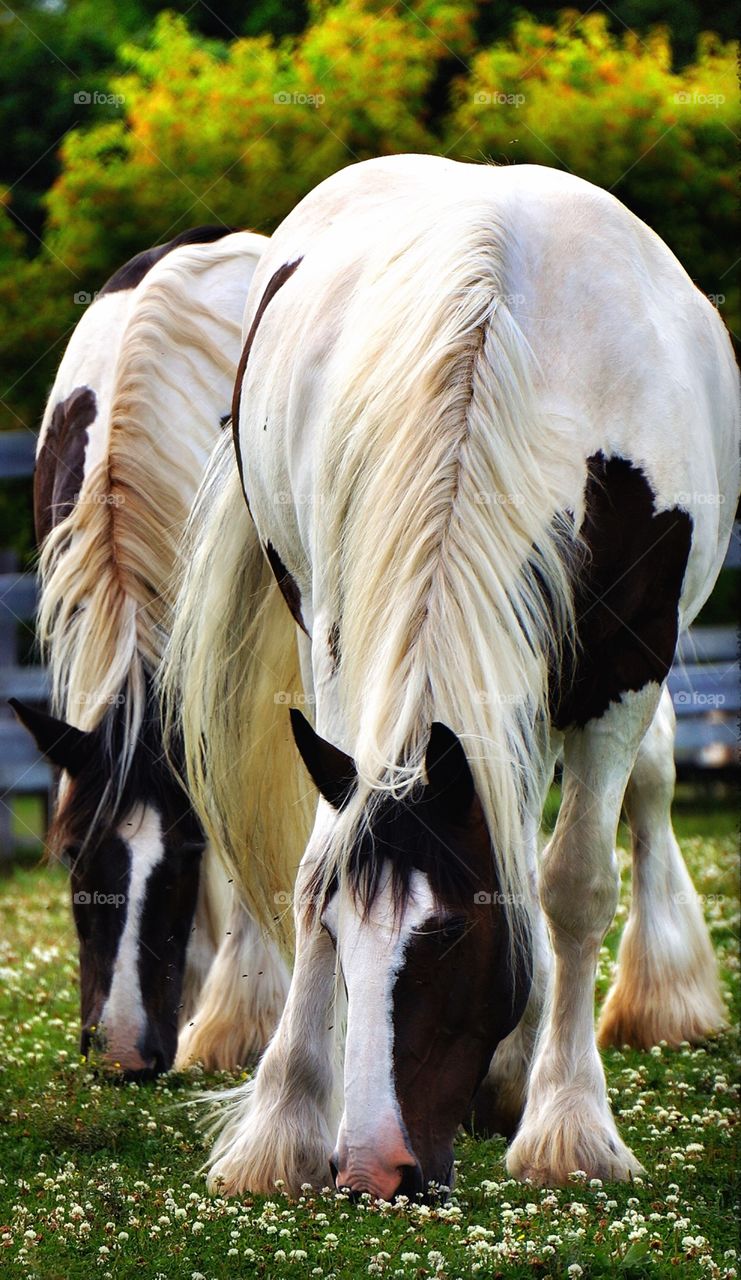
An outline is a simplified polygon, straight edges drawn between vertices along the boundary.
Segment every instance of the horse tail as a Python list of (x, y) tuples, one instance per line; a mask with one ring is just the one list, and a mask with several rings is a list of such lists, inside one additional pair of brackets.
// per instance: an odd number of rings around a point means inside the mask
[(324, 559), (333, 574), (334, 607), (339, 626), (345, 709), (364, 792), (348, 810), (335, 853), (340, 864), (350, 856), (356, 824), (383, 793), (403, 794), (424, 780), (424, 754), (432, 720), (443, 720), (462, 738), (490, 832), (498, 881), (515, 933), (531, 924), (532, 882), (525, 827), (536, 808), (535, 790), (547, 722), (549, 672), (559, 666), (574, 634), (572, 586), (575, 541), (572, 523), (561, 516), (555, 472), (565, 445), (537, 402), (537, 364), (515, 317), (508, 233), (488, 201), (460, 204), (458, 218), (413, 225), (392, 258), (368, 269), (373, 294), (357, 288), (334, 359), (342, 380), (327, 419), (333, 425), (322, 492), (336, 497), (324, 512), (327, 543)]
[(230, 432), (225, 432), (213, 455), (186, 528), (181, 558), (181, 581), (172, 616), (170, 636), (160, 674), (167, 739), (172, 755), (182, 748), (186, 785), (192, 802), (252, 916), (286, 948), (292, 942), (292, 917), (289, 903), (296, 870), (310, 832), (316, 802), (295, 749), (285, 702), (303, 696), (295, 627), (262, 549), (243, 496)]

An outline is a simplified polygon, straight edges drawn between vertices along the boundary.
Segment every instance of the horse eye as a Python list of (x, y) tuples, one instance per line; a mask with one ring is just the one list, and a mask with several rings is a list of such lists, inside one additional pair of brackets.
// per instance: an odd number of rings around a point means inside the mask
[(453, 941), (457, 940), (462, 936), (466, 929), (468, 922), (465, 917), (452, 917), (443, 921), (441, 931), (442, 935), (446, 941)]

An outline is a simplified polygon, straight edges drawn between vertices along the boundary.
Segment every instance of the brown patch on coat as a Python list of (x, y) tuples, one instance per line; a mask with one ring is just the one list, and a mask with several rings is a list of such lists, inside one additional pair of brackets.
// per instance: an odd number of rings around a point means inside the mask
[(137, 254), (113, 274), (98, 293), (98, 297), (108, 294), (135, 288), (145, 277), (155, 264), (175, 249), (184, 246), (212, 243), (234, 232), (236, 228), (213, 225), (206, 225), (184, 231), (163, 245), (152, 247)]
[(584, 519), (580, 533), (587, 552), (575, 586), (575, 608), (578, 649), (573, 671), (565, 668), (550, 686), (551, 719), (557, 728), (582, 727), (590, 720), (601, 717), (612, 702), (619, 702), (623, 692), (640, 690), (649, 682), (663, 683), (673, 661), (678, 635), (678, 606), (691, 545), (692, 521), (689, 514), (677, 507), (657, 514), (654, 503), (655, 495), (643, 471), (629, 460), (619, 457), (606, 458), (600, 451), (587, 460)]
[(52, 529), (72, 511), (83, 481), (85, 456), (88, 440), (87, 428), (94, 422), (98, 410), (94, 392), (88, 387), (77, 387), (66, 399), (55, 407), (34, 469), (34, 516), (37, 541), (40, 546)]
[(300, 591), (294, 578), (288, 570), (270, 541), (264, 544), (265, 552), (277, 582), (292, 615), (297, 624), (307, 635), (309, 634), (302, 615), (302, 604)]

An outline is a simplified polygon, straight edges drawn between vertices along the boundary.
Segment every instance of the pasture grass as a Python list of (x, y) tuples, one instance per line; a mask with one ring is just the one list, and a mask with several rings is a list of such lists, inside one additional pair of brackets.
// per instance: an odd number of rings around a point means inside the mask
[[(407, 1280), (500, 1277), (725, 1277), (736, 1276), (735, 1147), (734, 1142), (737, 1036), (730, 1032), (703, 1047), (605, 1054), (608, 1083), (620, 1129), (646, 1167), (647, 1175), (631, 1185), (598, 1185), (577, 1177), (568, 1188), (547, 1192), (506, 1179), (503, 1141), (461, 1137), (457, 1146), (457, 1187), (449, 1203), (440, 1207), (353, 1205), (333, 1194), (307, 1195), (298, 1202), (249, 1196), (233, 1201), (209, 1197), (199, 1170), (205, 1153), (195, 1106), (175, 1107), (191, 1096), (195, 1086), (229, 1084), (234, 1077), (172, 1074), (151, 1086), (119, 1086), (96, 1077), (79, 1058), (75, 942), (62, 869), (18, 866), (0, 888), (0, 1275), (42, 1280), (231, 1280), (255, 1276), (282, 1279), (384, 1276)], [(704, 902), (734, 1020), (739, 998), (738, 902), (733, 831), (717, 814), (714, 835), (708, 834), (705, 815), (684, 815), (678, 823), (684, 852)], [(609, 982), (619, 929), (625, 919), (629, 876), (625, 875), (620, 913), (601, 956), (598, 999), (603, 999)]]

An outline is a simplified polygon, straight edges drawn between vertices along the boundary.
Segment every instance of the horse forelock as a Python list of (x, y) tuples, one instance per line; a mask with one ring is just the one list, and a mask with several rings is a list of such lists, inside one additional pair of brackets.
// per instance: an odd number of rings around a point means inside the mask
[[(57, 808), (49, 833), (49, 848), (58, 855), (71, 848), (79, 858), (109, 839), (116, 838), (118, 826), (127, 815), (140, 805), (151, 807), (161, 814), (172, 804), (172, 797), (179, 792), (179, 785), (165, 756), (160, 713), (149, 682), (145, 714), (132, 739), (132, 726), (123, 697), (108, 709), (96, 728), (90, 732), (90, 749), (88, 762), (79, 774), (60, 789)], [(183, 793), (183, 810), (189, 806)]]
[(488, 887), (494, 868), (491, 843), (479, 802), (475, 798), (469, 821), (463, 827), (443, 821), (435, 805), (424, 797), (422, 788), (418, 787), (404, 797), (398, 798), (382, 792), (372, 792), (350, 823), (350, 831), (341, 832), (342, 851), (327, 849), (327, 859), (315, 871), (308, 894), (310, 911), (319, 904), (319, 913), (343, 882), (348, 888), (362, 916), (368, 918), (383, 886), (388, 886), (396, 920), (401, 920), (410, 902), (415, 871), (424, 875), (437, 902), (452, 909), (465, 909), (473, 902), (477, 890)]

